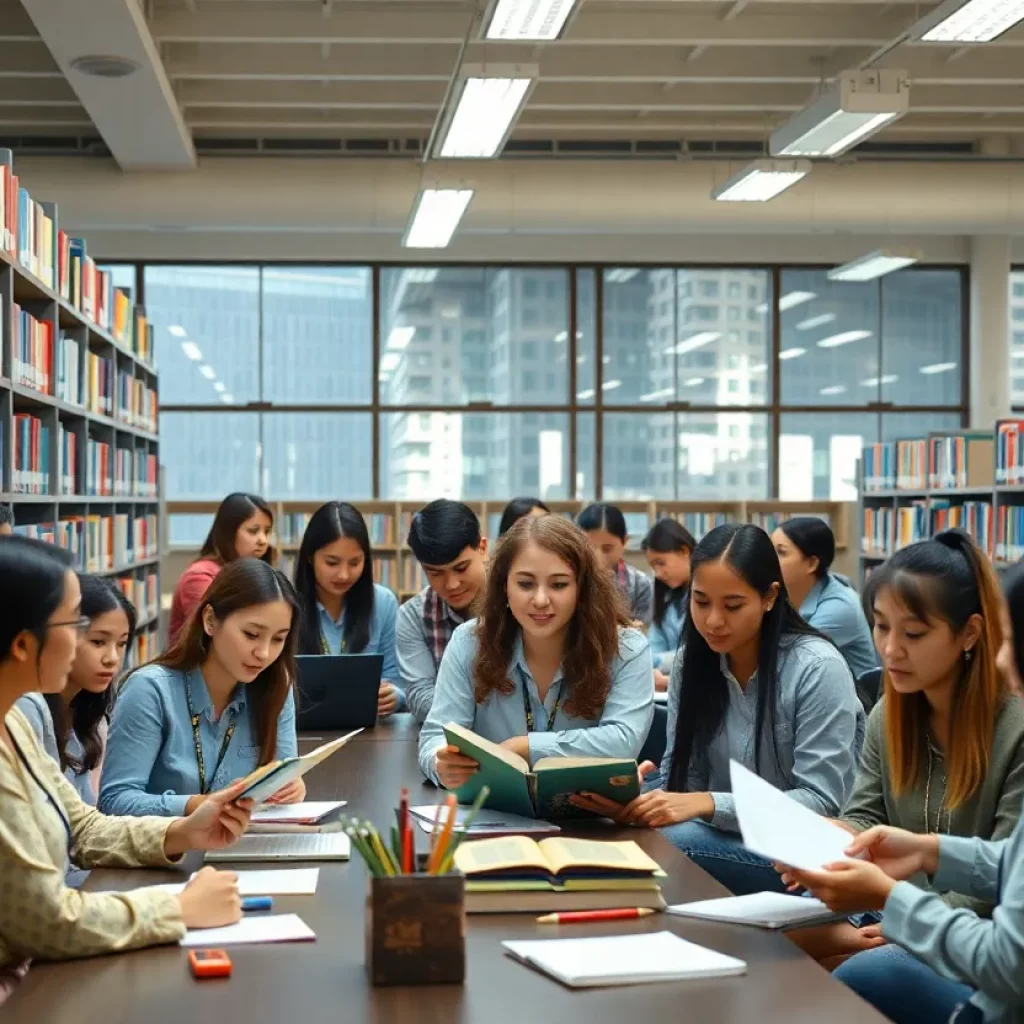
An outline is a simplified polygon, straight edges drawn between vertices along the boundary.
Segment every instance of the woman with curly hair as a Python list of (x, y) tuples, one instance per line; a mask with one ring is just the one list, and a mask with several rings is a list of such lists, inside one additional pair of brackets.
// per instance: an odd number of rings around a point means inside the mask
[(478, 768), (477, 764), (446, 743), (442, 726), (455, 721), (533, 763), (546, 756), (636, 757), (645, 741), (653, 714), (653, 685), (648, 642), (641, 632), (628, 628), (627, 610), (611, 576), (603, 569), (582, 531), (561, 516), (523, 517), (499, 543), (492, 558), (481, 616), (456, 628), (441, 664), (432, 708), (421, 733), (418, 755), (424, 775), (450, 790), (460, 787)]

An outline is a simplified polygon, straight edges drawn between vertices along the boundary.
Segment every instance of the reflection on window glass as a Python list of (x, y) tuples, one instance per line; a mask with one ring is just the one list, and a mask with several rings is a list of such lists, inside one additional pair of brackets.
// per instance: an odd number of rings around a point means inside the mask
[(596, 320), (596, 271), (589, 269), (579, 269), (577, 273), (577, 337), (576, 360), (576, 400), (579, 405), (595, 405)]
[(706, 269), (694, 270), (617, 268), (604, 271), (603, 400), (608, 405), (661, 404), (683, 400), (695, 405), (764, 405), (770, 400), (769, 350), (771, 278), (767, 271), (735, 269)]
[(925, 438), (932, 432), (956, 431), (962, 428), (962, 419), (959, 412), (939, 413), (886, 413), (882, 415), (881, 441), (893, 441), (903, 439)]
[(1010, 329), (1011, 333), (1010, 354), (1010, 396), (1012, 405), (1016, 408), (1024, 406), (1024, 272), (1018, 271), (1011, 274), (1010, 300)]
[(260, 491), (270, 500), (327, 500), (331, 498), (352, 501), (372, 497), (372, 416), (367, 413), (271, 413), (262, 416), (262, 442), (263, 460)]
[(147, 315), (156, 326), (156, 345), (160, 369), (159, 385), (161, 404), (237, 405), (260, 399), (260, 329), (259, 268), (253, 267), (193, 266), (146, 266), (144, 274)]
[(260, 492), (259, 461), (260, 439), (259, 415), (251, 413), (164, 413), (160, 413), (160, 462), (165, 468), (166, 493), (169, 500), (219, 500), (232, 491)]
[(520, 494), (556, 499), (568, 497), (569, 447), (567, 414), (529, 413), (394, 413), (382, 418), (381, 483), (385, 498), (425, 500), (441, 497), (470, 500)]
[(519, 404), (560, 405), (567, 403), (568, 274), (567, 270), (452, 267), (448, 268), (384, 268), (381, 273), (381, 354), (379, 368), (381, 402), (388, 405), (446, 404), (455, 406), (472, 401), (490, 401), (497, 405)]
[(894, 273), (882, 278), (882, 400), (904, 405), (959, 405), (961, 400), (962, 322), (962, 274), (957, 270), (912, 269)]
[(582, 500), (594, 500), (596, 496), (596, 482), (595, 415), (591, 413), (581, 413), (577, 419), (576, 497)]
[(281, 403), (333, 404), (340, 405), (369, 403), (371, 399), (372, 354), (372, 285), (370, 268), (361, 267), (268, 267), (263, 271), (262, 290), (263, 383), (261, 399)]
[(837, 501), (855, 501), (857, 497), (857, 467), (864, 446), (878, 442), (879, 418), (878, 413), (860, 413), (786, 413), (781, 416), (777, 451), (779, 474), (779, 499), (791, 501), (830, 500)]

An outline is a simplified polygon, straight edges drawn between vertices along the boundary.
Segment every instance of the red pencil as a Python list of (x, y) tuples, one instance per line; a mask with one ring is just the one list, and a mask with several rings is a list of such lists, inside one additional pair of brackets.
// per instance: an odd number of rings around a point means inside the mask
[(409, 792), (407, 788), (402, 788), (400, 792), (400, 806), (399, 829), (400, 846), (402, 861), (402, 874), (411, 874), (414, 869), (410, 855), (412, 844), (408, 841), (411, 837), (409, 818)]
[(633, 919), (649, 916), (655, 913), (651, 908), (626, 908), (573, 912), (553, 913), (536, 918), (537, 923), (552, 924), (564, 924)]

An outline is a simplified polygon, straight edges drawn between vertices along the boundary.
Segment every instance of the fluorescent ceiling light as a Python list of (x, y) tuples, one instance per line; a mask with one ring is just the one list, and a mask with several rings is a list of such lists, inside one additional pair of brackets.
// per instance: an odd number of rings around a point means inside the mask
[(595, 397), (595, 389), (586, 389), (577, 393), (577, 399), (582, 400), (586, 400), (591, 399)]
[(899, 379), (898, 375), (890, 374), (879, 377), (875, 377), (866, 379), (861, 382), (862, 386), (869, 387), (876, 387), (880, 384), (886, 385), (896, 383)]
[(386, 343), (386, 348), (390, 350), (403, 350), (408, 347), (416, 332), (416, 326), (397, 326), (392, 328)]
[(441, 143), (436, 155), (441, 158), (493, 158), (500, 152), (536, 78), (537, 70), (534, 65), (467, 65), (460, 74), (454, 95), (458, 97), (454, 109), (441, 133)]
[(944, 362), (927, 365), (920, 368), (919, 372), (926, 375), (931, 375), (950, 371), (956, 368), (957, 363), (953, 362)]
[(221, 399), (224, 404), (233, 404), (234, 400), (233, 396), (229, 393), (221, 393)]
[(622, 380), (617, 380), (604, 381), (601, 386), (603, 391), (607, 391), (614, 390), (622, 386)]
[(811, 163), (805, 160), (782, 161), (776, 160), (756, 160), (731, 177), (722, 185), (712, 191), (712, 198), (717, 201), (730, 202), (764, 202), (772, 199), (798, 182), (811, 171)]
[(400, 365), (401, 357), (397, 352), (391, 351), (384, 354), (380, 360), (379, 369), (381, 373), (391, 373)]
[(689, 387), (697, 386), (705, 382), (705, 377), (693, 377), (687, 379), (683, 382), (684, 386)]
[[(816, 293), (799, 290), (795, 290), (782, 296), (778, 302), (779, 311), (785, 311), (816, 298)], [(754, 310), (759, 313), (764, 313), (768, 311), (769, 307), (768, 303), (760, 303)]]
[(806, 354), (807, 349), (799, 347), (793, 347), (780, 351), (778, 359), (785, 360), (796, 358)]
[(767, 363), (759, 363), (750, 366), (748, 371), (752, 374), (757, 374), (764, 373), (767, 369)]
[(693, 336), (680, 342), (666, 350), (668, 352), (673, 352), (677, 355), (685, 354), (702, 347), (716, 340), (720, 337), (720, 332), (701, 332)]
[(210, 366), (206, 364), (200, 366), (199, 371), (206, 379), (212, 380), (216, 380), (216, 371)]
[(864, 330), (849, 330), (851, 331), (841, 332), (830, 336), (820, 340), (816, 343), (819, 348), (833, 348), (868, 338), (872, 336), (872, 332)]
[(410, 268), (405, 271), (406, 280), (410, 283), (430, 283), (436, 280), (439, 272), (437, 268)]
[(185, 328), (179, 325), (170, 325), (167, 329), (170, 334), (175, 337), (186, 337), (187, 335)]
[(769, 146), (772, 156), (828, 157), (837, 156), (905, 114), (909, 105), (909, 86), (906, 72), (890, 70), (870, 70), (844, 73), (807, 107), (795, 114), (771, 135)]
[(473, 189), (439, 189), (427, 188), (419, 193), (402, 246), (409, 248), (445, 248), (449, 243), (474, 194)]
[(195, 361), (201, 361), (203, 357), (201, 351), (195, 343), (191, 341), (185, 341), (181, 346), (184, 353), (188, 359)]
[(543, 41), (556, 39), (562, 31), (575, 5), (575, 0), (497, 0), (492, 5), (491, 15), (485, 35), (487, 39), (520, 41), (527, 40)]
[(674, 388), (668, 387), (640, 396), (639, 402), (648, 402), (657, 401), (664, 398), (671, 398), (674, 394)]
[(875, 251), (848, 263), (828, 271), (828, 279), (833, 281), (860, 282), (870, 281), (918, 262), (921, 254), (908, 250), (887, 249)]
[(801, 331), (811, 329), (832, 322), (836, 319), (836, 315), (831, 313), (827, 313), (811, 317), (796, 324), (796, 329)]
[(605, 279), (606, 283), (627, 283), (636, 277), (641, 272), (636, 268), (617, 268), (606, 272)]
[(568, 331), (562, 331), (555, 335), (554, 339), (553, 339), (555, 343), (564, 343), (567, 339), (568, 335)]
[(226, 387), (224, 383), (220, 381), (216, 381), (213, 385), (214, 390), (219, 393), (223, 393), (226, 391)]
[(844, 393), (847, 390), (845, 385), (835, 385), (826, 387), (820, 389), (819, 393), (822, 395), (836, 395)]
[(982, 43), (992, 41), (1024, 18), (1024, 1), (1016, 0), (947, 0), (910, 28), (908, 37), (928, 42), (951, 43)]

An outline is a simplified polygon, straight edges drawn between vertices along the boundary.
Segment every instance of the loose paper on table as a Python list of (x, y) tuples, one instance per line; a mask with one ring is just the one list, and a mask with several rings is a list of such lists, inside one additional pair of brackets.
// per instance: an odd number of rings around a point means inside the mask
[(264, 916), (245, 916), (236, 924), (219, 928), (189, 930), (179, 944), (184, 947), (203, 947), (216, 948), (228, 945), (270, 943), (315, 940), (315, 934), (297, 914), (281, 914)]
[[(314, 895), (317, 888), (319, 873), (319, 868), (304, 869), (258, 870), (237, 872), (239, 896)], [(164, 884), (148, 887), (176, 895), (181, 893), (187, 884), (182, 882)]]

